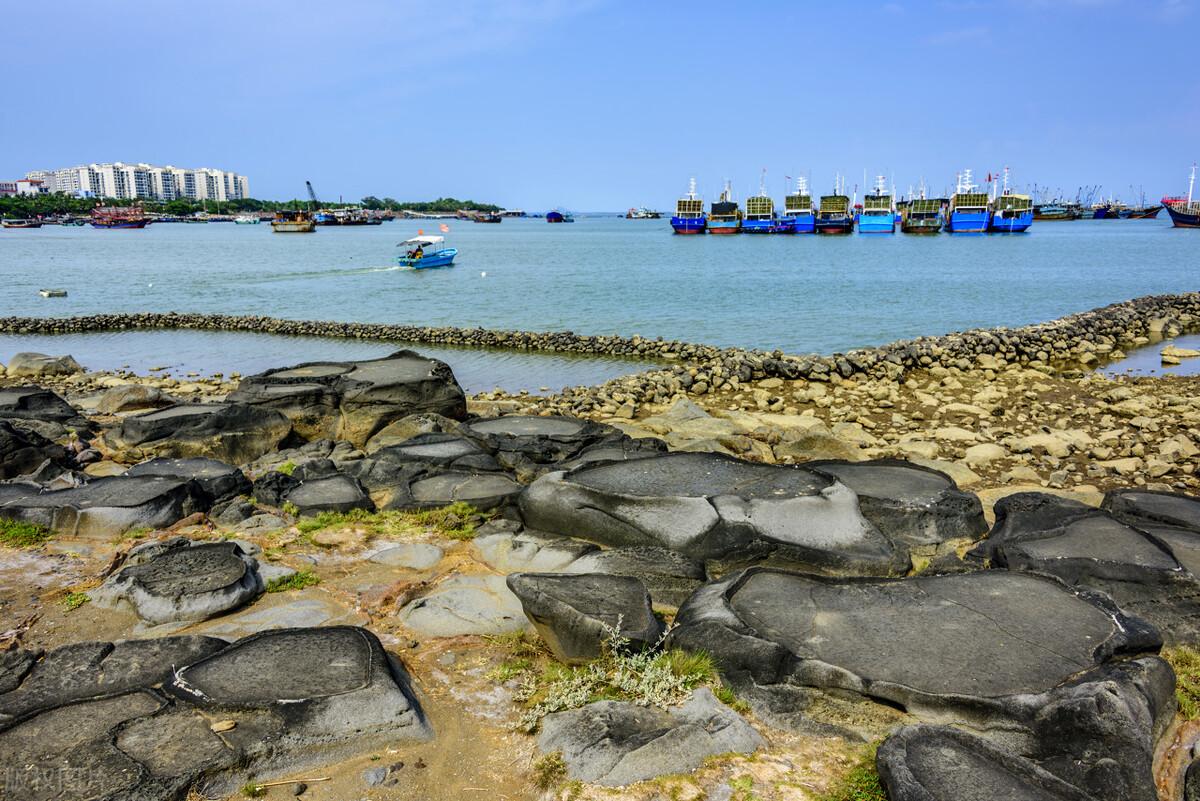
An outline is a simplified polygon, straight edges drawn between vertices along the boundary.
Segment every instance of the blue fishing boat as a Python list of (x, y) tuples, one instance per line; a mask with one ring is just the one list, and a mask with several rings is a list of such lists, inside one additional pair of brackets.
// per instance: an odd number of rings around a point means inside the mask
[(990, 216), (987, 192), (974, 191), (978, 188), (972, 183), (971, 170), (967, 169), (958, 175), (956, 192), (951, 196), (945, 229), (949, 233), (980, 233), (987, 232)]
[(754, 234), (769, 234), (782, 232), (782, 227), (774, 208), (773, 199), (766, 194), (765, 187), (765, 174), (760, 186), (760, 193), (747, 199), (745, 217), (742, 223), (741, 229), (743, 233)]
[(1032, 224), (1034, 216), (1032, 196), (1013, 193), (1008, 187), (1009, 169), (1005, 167), (1003, 175), (1003, 183), (1000, 195), (993, 200), (988, 231), (995, 233), (1019, 233), (1026, 232)]
[(675, 215), (671, 219), (671, 226), (676, 234), (704, 234), (706, 227), (706, 219), (703, 207), (703, 200), (697, 197), (695, 189), (695, 179), (691, 178), (689, 185), (689, 190), (686, 196), (677, 200)]
[(806, 178), (800, 176), (797, 180), (797, 187), (796, 192), (785, 197), (785, 210), (782, 220), (783, 224), (789, 226), (794, 233), (815, 233), (816, 216), (812, 197), (808, 191)]
[(444, 237), (438, 236), (421, 235), (399, 243), (398, 247), (406, 248), (403, 255), (397, 256), (396, 261), (399, 266), (415, 269), (422, 269), (451, 266), (457, 253), (457, 249), (444, 247)]
[(562, 210), (554, 210), (546, 213), (546, 219), (548, 223), (574, 223), (574, 218), (570, 213)]
[(1196, 172), (1196, 165), (1193, 163), (1189, 185), (1189, 189), (1186, 198), (1180, 197), (1163, 197), (1163, 203), (1172, 221), (1174, 227), (1187, 228), (1200, 228), (1200, 201), (1193, 201), (1193, 195)]
[(858, 221), (858, 230), (860, 234), (878, 233), (895, 234), (896, 216), (894, 198), (893, 194), (887, 191), (886, 182), (883, 175), (877, 176), (874, 194), (864, 196), (863, 208)]

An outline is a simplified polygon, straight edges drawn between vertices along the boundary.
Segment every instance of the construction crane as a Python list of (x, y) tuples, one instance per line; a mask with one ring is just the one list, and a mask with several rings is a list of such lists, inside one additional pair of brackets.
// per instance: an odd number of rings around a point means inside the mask
[(306, 180), (306, 186), (312, 205), (312, 210), (315, 211), (319, 208), (319, 202), (316, 196), (312, 185), (310, 181)]

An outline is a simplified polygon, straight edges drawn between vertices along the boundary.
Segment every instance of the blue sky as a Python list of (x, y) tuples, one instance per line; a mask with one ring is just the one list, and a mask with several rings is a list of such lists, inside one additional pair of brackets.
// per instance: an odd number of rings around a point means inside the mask
[(865, 171), (893, 176), (902, 190), (921, 179), (938, 192), (965, 166), (982, 176), (1009, 164), (1017, 182), (1074, 190), (1087, 183), (1129, 198), (1131, 184), (1152, 197), (1186, 190), (1186, 171), (1200, 156), (1200, 74), (1195, 70), (1200, 13), (1192, 0), (1009, 0), (1005, 2), (671, 3), (535, 0), (396, 2), (377, 0), (151, 2), (64, 0), (5, 4), (4, 100), (0, 106), (0, 178), (18, 177), (29, 169), (116, 160), (227, 168), (248, 174), (255, 197), (300, 197), (308, 178), (324, 198), (465, 196), (530, 209), (614, 210), (642, 204), (668, 208), (693, 175), (708, 198), (730, 177), (740, 198), (756, 189), (764, 167), (770, 192), (782, 196), (784, 175), (808, 174), (819, 193), (841, 172), (853, 187)]

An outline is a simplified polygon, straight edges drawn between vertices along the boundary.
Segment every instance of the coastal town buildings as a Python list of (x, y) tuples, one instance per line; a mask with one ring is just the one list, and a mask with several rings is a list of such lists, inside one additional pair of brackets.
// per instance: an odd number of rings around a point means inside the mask
[(112, 162), (108, 163), (95, 163), (51, 170), (41, 170), (28, 172), (24, 183), (40, 182), (46, 192), (68, 194), (80, 197), (109, 197), (127, 199), (147, 199), (167, 201), (177, 199), (225, 201), (249, 197), (249, 185), (247, 177), (230, 171), (204, 167), (195, 169), (137, 163)]
[(46, 185), (43, 180), (27, 178), (13, 181), (0, 181), (0, 196), (29, 195), (45, 194), (51, 191)]

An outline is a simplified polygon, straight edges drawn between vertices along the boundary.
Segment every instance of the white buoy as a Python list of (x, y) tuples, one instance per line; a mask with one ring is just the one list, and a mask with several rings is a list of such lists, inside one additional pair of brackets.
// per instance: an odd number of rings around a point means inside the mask
[(480, 276), (486, 278), (487, 274), (487, 272), (485, 271), (481, 271)]
[(153, 282), (149, 282), (151, 283), (148, 283), (148, 287), (153, 287)]

